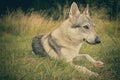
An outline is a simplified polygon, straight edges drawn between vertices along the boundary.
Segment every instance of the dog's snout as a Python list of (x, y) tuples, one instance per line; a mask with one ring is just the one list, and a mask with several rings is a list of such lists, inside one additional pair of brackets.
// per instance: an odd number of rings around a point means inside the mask
[(98, 36), (95, 38), (95, 43), (101, 43), (101, 42)]

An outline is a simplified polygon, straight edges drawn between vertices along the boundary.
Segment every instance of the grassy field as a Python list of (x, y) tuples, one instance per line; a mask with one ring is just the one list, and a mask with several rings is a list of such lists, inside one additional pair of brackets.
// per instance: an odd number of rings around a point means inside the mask
[(110, 21), (106, 19), (104, 19), (105, 15), (104, 13), (104, 16), (97, 14), (101, 11), (96, 12), (98, 13), (92, 13), (92, 17), (94, 21), (96, 24), (96, 30), (101, 39), (102, 43), (98, 45), (89, 45), (85, 43), (83, 45), (81, 49), (80, 53), (86, 53), (90, 55), (96, 59), (96, 60), (100, 60), (104, 62), (105, 66), (102, 68), (96, 68), (87, 61), (76, 62), (76, 64), (85, 66), (91, 70), (99, 73), (101, 75), (97, 78), (89, 77), (88, 76), (78, 72), (68, 64), (63, 61), (59, 60), (54, 60), (47, 57), (39, 57), (35, 55), (32, 54), (31, 42), (33, 37), (36, 35), (41, 34), (46, 34), (50, 32), (60, 26), (60, 25), (64, 19), (61, 19), (61, 18), (56, 21), (55, 21), (51, 18), (45, 18), (46, 16), (41, 13), (34, 12), (25, 14), (25, 13), (20, 10), (13, 12), (3, 16), (0, 20), (0, 80), (120, 80), (120, 25), (117, 24), (120, 23), (120, 21)]

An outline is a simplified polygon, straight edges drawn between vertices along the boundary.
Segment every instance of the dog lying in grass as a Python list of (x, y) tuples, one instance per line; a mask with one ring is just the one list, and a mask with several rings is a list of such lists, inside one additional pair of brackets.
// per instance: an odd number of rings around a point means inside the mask
[(92, 57), (87, 54), (79, 54), (79, 51), (81, 47), (83, 42), (85, 42), (89, 44), (93, 45), (97, 44), (101, 42), (95, 31), (95, 25), (92, 19), (90, 18), (88, 6), (87, 7), (83, 12), (83, 13), (80, 12), (76, 3), (74, 1), (71, 6), (69, 14), (69, 18), (64, 21), (59, 28), (58, 28), (49, 34), (47, 35), (40, 35), (35, 37), (32, 42), (32, 48), (34, 53), (43, 56), (48, 56), (55, 59), (63, 59), (67, 62), (68, 62), (77, 70), (83, 73), (87, 74), (91, 76), (98, 76), (98, 73), (93, 72), (87, 69), (86, 67), (80, 66), (73, 64), (73, 61), (76, 60), (80, 61), (82, 59), (86, 59), (92, 63), (95, 67), (103, 67), (103, 62), (94, 60)]

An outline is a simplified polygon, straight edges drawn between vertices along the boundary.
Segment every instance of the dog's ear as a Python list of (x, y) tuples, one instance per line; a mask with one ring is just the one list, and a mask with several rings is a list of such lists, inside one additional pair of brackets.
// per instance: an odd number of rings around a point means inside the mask
[(84, 15), (88, 15), (89, 17), (89, 5), (87, 3), (87, 6), (83, 13)]
[(80, 13), (80, 12), (76, 3), (74, 2), (73, 2), (70, 9), (69, 16), (71, 18), (77, 18)]

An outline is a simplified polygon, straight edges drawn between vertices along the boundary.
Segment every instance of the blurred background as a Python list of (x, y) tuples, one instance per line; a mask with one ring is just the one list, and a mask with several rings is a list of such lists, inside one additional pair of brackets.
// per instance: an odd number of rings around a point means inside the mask
[(59, 14), (60, 15), (63, 15), (64, 7), (68, 7), (70, 6), (72, 2), (76, 2), (79, 6), (82, 5), (85, 7), (87, 3), (88, 5), (89, 3), (90, 7), (95, 7), (97, 9), (105, 8), (107, 11), (107, 15), (109, 15), (109, 19), (112, 20), (113, 20), (117, 19), (119, 14), (120, 14), (120, 1), (118, 0), (42, 0), (44, 1), (38, 0), (8, 0), (10, 1), (6, 0), (0, 0), (0, 14), (4, 14), (8, 11), (18, 10), (17, 9), (19, 8), (24, 11), (26, 12), (34, 10), (35, 11), (46, 11), (48, 12), (48, 16), (49, 15), (53, 14), (53, 11), (56, 11), (58, 15), (57, 14), (57, 18)]

